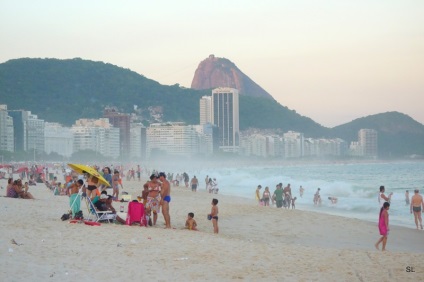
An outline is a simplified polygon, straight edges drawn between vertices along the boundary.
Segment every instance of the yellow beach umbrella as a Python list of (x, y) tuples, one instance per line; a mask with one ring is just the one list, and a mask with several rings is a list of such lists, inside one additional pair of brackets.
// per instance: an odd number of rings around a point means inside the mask
[(105, 179), (103, 177), (99, 172), (92, 167), (86, 165), (80, 164), (68, 164), (69, 167), (75, 171), (80, 174), (82, 174), (86, 173), (97, 178), (99, 178), (98, 179), (100, 183), (105, 185), (110, 186), (110, 183)]

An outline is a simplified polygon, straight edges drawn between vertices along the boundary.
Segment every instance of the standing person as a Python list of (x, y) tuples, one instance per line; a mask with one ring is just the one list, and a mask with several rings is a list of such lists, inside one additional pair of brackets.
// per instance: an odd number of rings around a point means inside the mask
[(378, 198), (379, 204), (380, 202), (380, 207), (382, 207), (384, 203), (385, 202), (389, 202), (389, 204), (391, 200), (391, 196), (394, 194), (392, 193), (391, 193), (387, 196), (383, 193), (385, 192), (385, 188), (384, 186), (380, 186), (380, 190)]
[(153, 173), (150, 177), (150, 181), (148, 183), (148, 190), (149, 192), (147, 198), (146, 208), (150, 217), (151, 213), (152, 211), (153, 213), (153, 225), (156, 225), (158, 215), (157, 215), (160, 211), (161, 195), (160, 193), (161, 189), (160, 185), (157, 180), (157, 176)]
[(205, 186), (206, 192), (208, 190), (208, 186), (209, 180), (208, 174), (205, 179)]
[(423, 229), (421, 213), (424, 212), (424, 204), (423, 197), (419, 194), (419, 190), (417, 189), (414, 190), (414, 194), (411, 198), (410, 210), (411, 214), (414, 213), (414, 214), (415, 223), (418, 230), (418, 221), (420, 224), (420, 228)]
[(111, 169), (108, 167), (104, 167), (103, 170), (103, 178), (110, 184), (108, 185), (103, 185), (102, 183), (101, 187), (102, 192), (103, 191), (107, 188), (112, 187), (112, 180)]
[(137, 178), (140, 183), (141, 180), (141, 170), (140, 165), (137, 165)]
[(273, 194), (273, 198), (276, 202), (276, 206), (277, 208), (281, 208), (283, 205), (283, 196), (282, 183), (279, 183), (276, 187), (276, 189)]
[(313, 198), (314, 205), (317, 205), (320, 201), (320, 193), (319, 195), (320, 191), (320, 189), (319, 187), (314, 195), (314, 200)]
[(405, 195), (405, 199), (406, 205), (409, 205), (410, 203), (409, 191), (407, 190), (406, 189)]
[(304, 188), (301, 186), (300, 185), (299, 192), (301, 199), (302, 197), (304, 192)]
[(187, 188), (189, 187), (189, 175), (185, 172), (184, 171), (183, 176), (186, 189)]
[(113, 200), (118, 201), (119, 199), (119, 187), (120, 175), (119, 171), (115, 170), (114, 173), (114, 175), (112, 177), (112, 181), (113, 195), (112, 193)]
[(262, 200), (264, 204), (264, 206), (269, 206), (271, 194), (270, 195), (269, 187), (265, 187), (265, 189), (263, 193)]
[(258, 185), (255, 193), (256, 201), (257, 199), (259, 206), (261, 203), (260, 189), (263, 187), (260, 185)]
[(219, 233), (218, 220), (218, 209), (217, 205), (219, 200), (214, 198), (212, 201), (212, 205), (211, 212), (208, 216), (208, 219), (212, 220), (213, 225), (214, 233), (217, 234)]
[(390, 207), (390, 203), (388, 202), (384, 202), (380, 210), (379, 222), (378, 227), (379, 225), (379, 231), (382, 236), (377, 242), (375, 245), (376, 249), (379, 250), (379, 244), (382, 243), (382, 251), (386, 251), (387, 235), (388, 237), (389, 227), (389, 218), (388, 211)]
[(171, 200), (170, 191), (170, 184), (166, 179), (166, 175), (163, 171), (159, 173), (159, 178), (162, 183), (161, 186), (161, 191), (160, 193), (162, 198), (161, 203), (162, 209), (162, 213), (164, 217), (166, 228), (171, 228), (170, 216), (169, 211), (169, 204)]
[(198, 181), (198, 180), (195, 175), (191, 180), (190, 183), (192, 191), (195, 192), (197, 191)]

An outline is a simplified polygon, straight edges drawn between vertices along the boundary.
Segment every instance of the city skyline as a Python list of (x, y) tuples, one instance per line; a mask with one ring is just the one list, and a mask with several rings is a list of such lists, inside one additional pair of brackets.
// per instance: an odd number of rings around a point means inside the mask
[(124, 4), (112, 1), (75, 1), (67, 3), (54, 1), (6, 1), (0, 2), (0, 34), (3, 48), (0, 57), (0, 63), (13, 59), (25, 57), (56, 58), (63, 59), (79, 57), (85, 59), (104, 62), (127, 68), (165, 85), (179, 84), (189, 88), (196, 69), (199, 63), (211, 54), (231, 60), (247, 75), (267, 91), (281, 104), (327, 127), (333, 127), (361, 117), (391, 111), (399, 111), (424, 124), (424, 112), (420, 109), (421, 94), (424, 84), (420, 74), (424, 72), (423, 36), (424, 18), (420, 16), (424, 6), (424, 1), (370, 1), (361, 3), (348, 1), (233, 1), (229, 2), (219, 1), (173, 1), (151, 2), (128, 1)]

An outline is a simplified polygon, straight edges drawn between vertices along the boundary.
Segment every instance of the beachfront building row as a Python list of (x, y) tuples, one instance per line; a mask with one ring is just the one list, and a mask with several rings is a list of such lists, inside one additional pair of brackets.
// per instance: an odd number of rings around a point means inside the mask
[(240, 154), (245, 156), (268, 157), (280, 157), (286, 159), (290, 159), (314, 157), (352, 156), (365, 157), (377, 157), (377, 134), (376, 130), (362, 129), (358, 133), (358, 142), (352, 142), (349, 147), (347, 142), (339, 138), (330, 139), (322, 138), (305, 138), (302, 133), (290, 131), (279, 136), (280, 135), (268, 135), (257, 133), (248, 135), (244, 134), (241, 139), (240, 148)]
[(21, 110), (7, 110), (7, 105), (0, 105), (0, 150), (3, 150), (11, 152), (22, 151), (29, 151), (40, 152), (44, 152), (44, 120), (38, 118), (38, 116), (33, 114), (29, 111)]
[(351, 142), (349, 149), (350, 155), (355, 156), (362, 156), (366, 157), (377, 158), (378, 154), (378, 134), (376, 130), (370, 129), (360, 129), (358, 132), (358, 141)]

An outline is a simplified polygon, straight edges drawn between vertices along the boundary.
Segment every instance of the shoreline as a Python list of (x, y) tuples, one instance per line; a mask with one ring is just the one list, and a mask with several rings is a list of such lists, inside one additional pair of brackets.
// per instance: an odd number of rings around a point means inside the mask
[[(402, 227), (392, 226), (386, 253), (379, 252), (373, 247), (379, 236), (377, 226), (365, 221), (301, 210), (282, 210), (257, 206), (254, 200), (219, 194), (210, 194), (201, 189), (195, 193), (184, 187), (171, 187), (172, 200), (170, 204), (171, 223), (175, 230), (164, 229), (163, 215), (159, 214), (157, 227), (124, 226), (117, 224), (103, 224), (97, 227), (63, 222), (59, 218), (69, 207), (67, 196), (54, 196), (42, 183), (29, 188), (37, 200), (11, 199), (0, 196), (0, 207), (4, 218), (0, 223), (0, 257), (4, 263), (0, 267), (0, 272), (5, 281), (22, 281), (32, 279), (53, 280), (108, 281), (133, 279), (135, 269), (138, 278), (158, 280), (194, 281), (243, 279), (260, 281), (267, 280), (333, 281), (348, 280), (380, 281), (385, 280), (406, 280), (419, 279), (424, 273), (424, 247), (422, 243), (424, 233)], [(214, 236), (211, 222), (205, 218), (211, 207), (210, 202), (213, 197), (218, 198), (220, 234)], [(125, 190), (135, 199), (140, 192), (143, 181), (123, 181)], [(182, 230), (188, 212), (194, 212), (199, 231)], [(93, 263), (107, 260), (112, 263), (113, 267), (100, 267), (101, 271), (92, 271)], [(117, 211), (123, 203), (126, 207), (128, 203), (113, 202)], [(406, 273), (406, 267), (414, 267), (415, 273)], [(86, 207), (82, 202), (81, 207), (86, 216)], [(10, 244), (13, 238), (20, 245)]]

